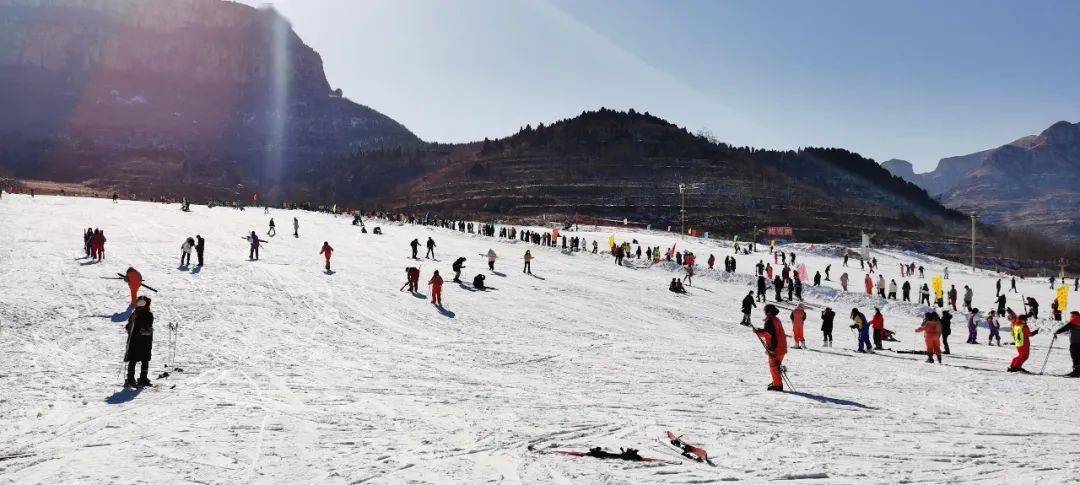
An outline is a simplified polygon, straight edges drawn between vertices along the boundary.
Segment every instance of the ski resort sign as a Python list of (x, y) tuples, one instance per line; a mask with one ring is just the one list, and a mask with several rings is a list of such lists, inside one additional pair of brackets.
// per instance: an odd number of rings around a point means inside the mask
[(766, 228), (767, 235), (771, 237), (790, 237), (793, 235), (793, 231), (792, 227), (786, 226), (771, 226)]

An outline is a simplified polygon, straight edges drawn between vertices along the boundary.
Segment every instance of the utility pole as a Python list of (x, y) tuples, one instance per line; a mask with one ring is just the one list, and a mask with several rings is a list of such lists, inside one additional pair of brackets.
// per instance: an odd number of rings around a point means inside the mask
[(680, 234), (684, 236), (686, 235), (685, 226), (685, 185), (681, 182), (678, 187), (680, 195), (681, 203), (680, 201), (681, 227)]
[(975, 236), (976, 218), (976, 214), (972, 212), (971, 217), (971, 263), (972, 271), (975, 272)]
[(1065, 275), (1065, 269), (1067, 262), (1063, 257), (1059, 259), (1059, 262), (1060, 270), (1059, 277), (1064, 285)]

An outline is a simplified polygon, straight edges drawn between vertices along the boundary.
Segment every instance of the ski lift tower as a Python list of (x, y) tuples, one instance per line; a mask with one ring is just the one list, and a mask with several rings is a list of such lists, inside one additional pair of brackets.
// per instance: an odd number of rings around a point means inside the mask
[(973, 212), (970, 216), (971, 218), (971, 266), (973, 274), (976, 270), (975, 257), (975, 231), (977, 214)]

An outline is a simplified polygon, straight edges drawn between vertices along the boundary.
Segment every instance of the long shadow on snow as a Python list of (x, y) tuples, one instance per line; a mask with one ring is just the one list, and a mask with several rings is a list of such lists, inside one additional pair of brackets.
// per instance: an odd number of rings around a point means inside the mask
[(88, 261), (79, 263), (80, 266), (83, 266), (96, 264), (100, 261), (95, 260), (92, 260)]
[(109, 396), (104, 401), (109, 404), (121, 404), (133, 400), (142, 390), (138, 388), (124, 388)]
[(441, 314), (449, 318), (455, 318), (456, 316), (455, 312), (452, 311), (445, 308), (440, 305), (436, 307), (440, 313)]
[(864, 405), (858, 402), (842, 399), (829, 397), (797, 391), (788, 391), (787, 394), (795, 395), (803, 397), (822, 403), (826, 403), (835, 404), (854, 407), (862, 409), (876, 410), (876, 408)]
[(506, 277), (506, 275), (507, 274), (496, 271), (492, 271), (493, 274), (500, 277)]
[(471, 292), (473, 292), (478, 291), (462, 282), (460, 282), (458, 283), (461, 288)]

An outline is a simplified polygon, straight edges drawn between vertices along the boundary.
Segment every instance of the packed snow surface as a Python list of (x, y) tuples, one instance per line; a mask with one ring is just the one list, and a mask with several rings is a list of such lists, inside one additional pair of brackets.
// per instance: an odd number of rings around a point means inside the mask
[[(857, 354), (848, 315), (854, 305), (870, 316), (879, 305), (900, 341), (888, 344), (894, 350), (923, 349), (921, 334), (914, 333), (922, 307), (865, 296), (857, 261), (845, 269), (833, 251), (793, 245), (811, 275), (832, 263), (832, 281), (804, 291), (807, 302), (836, 309), (835, 348), (821, 348), (819, 307), (809, 309), (808, 350), (790, 349), (786, 363), (795, 392), (766, 392), (769, 378), (761, 342), (740, 321), (739, 302), (751, 288), (753, 265), (768, 252), (737, 257), (737, 274), (703, 269), (711, 252), (720, 269), (731, 243), (684, 239), (667, 233), (602, 228), (566, 234), (605, 244), (609, 236), (665, 249), (676, 243), (697, 253), (699, 270), (686, 296), (668, 292), (669, 279), (682, 274), (673, 263), (616, 265), (608, 254), (576, 253), (430, 227), (366, 220), (369, 229), (381, 225), (384, 235), (362, 234), (349, 217), (298, 211), (193, 207), (138, 202), (4, 194), (0, 204), (0, 394), (0, 483), (705, 483), (736, 480), (753, 483), (783, 479), (816, 483), (1061, 483), (1080, 478), (1079, 381), (1054, 376), (1071, 370), (1067, 352), (1060, 338), (1043, 376), (1005, 373), (1015, 348), (986, 345), (986, 328), (979, 328), (979, 345), (966, 344), (966, 317), (958, 311), (944, 365), (926, 364), (924, 356), (889, 352)], [(131, 265), (140, 270), (152, 291), (155, 328), (153, 387), (137, 392), (120, 387), (128, 287), (114, 276)], [(950, 284), (974, 286), (976, 307), (990, 308), (997, 275), (902, 252), (874, 251), (887, 278), (899, 279), (898, 261), (914, 261), (927, 267), (926, 281), (950, 264)], [(673, 462), (635, 463), (529, 452), (528, 444), (543, 449), (638, 448), (641, 454)], [(437, 260), (422, 260), (421, 295), (400, 291), (410, 259), (409, 241), (435, 239)], [(717, 467), (689, 462), (656, 440), (668, 429), (711, 452)], [(1027, 279), (1009, 297), (1009, 306), (1021, 309), (1020, 294), (1036, 297), (1047, 314), (1052, 291), (1046, 279)], [(179, 268), (180, 244), (197, 233), (207, 240), (205, 267)], [(101, 227), (107, 238), (104, 263), (82, 259), (82, 231)], [(1040, 322), (1028, 369), (1038, 373), (1047, 354), (1053, 322)], [(462, 280), (487, 272), (488, 292), (452, 283), (451, 262), (461, 255), (468, 259)], [(429, 303), (426, 282), (437, 268), (446, 279), (443, 310)], [(267, 240), (260, 261), (249, 261), (246, 234), (253, 229)], [(325, 273), (319, 251), (324, 240), (335, 248), (332, 274)], [(524, 250), (534, 253), (533, 276), (521, 273)], [(843, 271), (850, 273), (852, 292), (842, 293), (835, 282)], [(490, 249), (499, 255), (494, 275), (481, 255)], [(175, 356), (170, 356), (169, 325), (176, 326)], [(278, 236), (265, 236), (270, 216), (276, 219)], [(292, 217), (300, 219), (300, 237), (292, 237)], [(790, 334), (788, 310), (780, 314)]]

